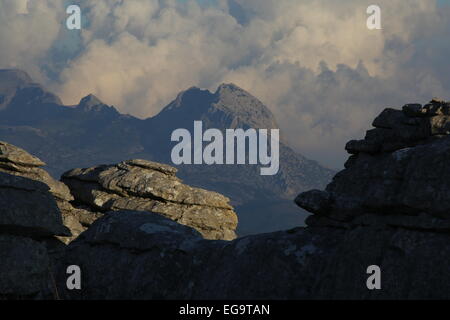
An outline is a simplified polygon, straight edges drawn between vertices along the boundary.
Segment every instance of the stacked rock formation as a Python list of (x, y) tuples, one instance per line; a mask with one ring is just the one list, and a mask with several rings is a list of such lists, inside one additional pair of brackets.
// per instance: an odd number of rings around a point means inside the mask
[(86, 211), (81, 209), (75, 208), (69, 202), (75, 200), (70, 192), (68, 187), (61, 182), (54, 179), (41, 167), (46, 164), (39, 159), (31, 155), (22, 149), (7, 143), (0, 141), (0, 172), (4, 172), (13, 175), (22, 177), (41, 182), (48, 186), (50, 192), (53, 196), (56, 203), (63, 217), (63, 223), (71, 230), (72, 236), (60, 239), (66, 243), (71, 241), (89, 226), (95, 219), (99, 217), (99, 214)]
[(296, 204), (315, 214), (308, 218), (307, 224), (312, 226), (327, 225), (346, 227), (358, 225), (384, 224), (419, 229), (450, 231), (450, 166), (448, 165), (450, 157), (450, 103), (433, 99), (428, 105), (412, 104), (405, 105), (402, 110), (385, 109), (373, 122), (374, 129), (368, 131), (364, 140), (348, 142), (346, 149), (352, 155), (345, 165), (346, 169), (336, 175), (325, 191), (315, 190), (300, 194), (296, 200)]
[[(61, 215), (53, 195), (49, 191), (49, 187), (44, 183), (18, 176), (0, 172), (0, 299), (6, 298), (23, 299), (42, 297), (43, 292), (47, 292), (50, 274), (50, 259), (45, 242), (56, 236), (70, 236), (70, 231), (63, 225)], [(38, 163), (34, 158), (15, 157), (21, 154), (5, 154), (4, 150), (6, 146), (2, 145), (1, 160), (12, 159), (16, 161), (24, 160), (23, 164), (33, 162)]]
[(114, 165), (106, 165), (85, 169), (74, 169), (64, 174), (62, 180), (70, 189), (75, 198), (75, 202), (87, 206), (92, 210), (102, 212), (124, 210), (146, 211), (161, 214), (181, 224), (189, 226), (197, 230), (207, 239), (231, 240), (236, 238), (235, 230), (237, 226), (237, 217), (229, 203), (229, 199), (217, 193), (184, 185), (175, 175), (177, 170), (170, 166), (144, 160), (130, 160)]

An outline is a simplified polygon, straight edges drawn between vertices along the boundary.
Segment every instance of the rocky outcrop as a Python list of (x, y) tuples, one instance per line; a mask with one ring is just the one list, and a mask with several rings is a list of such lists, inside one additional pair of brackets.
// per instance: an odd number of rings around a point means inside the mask
[[(83, 269), (83, 290), (70, 292), (61, 286), (59, 292), (66, 299), (285, 299), (450, 299), (450, 278), (449, 271), (450, 234), (419, 232), (401, 228), (369, 227), (357, 227), (351, 230), (320, 227), (297, 228), (289, 231), (245, 237), (230, 242), (205, 240), (195, 231), (163, 217), (130, 211), (109, 213), (95, 222), (91, 228), (70, 244), (63, 265), (77, 264)], [(382, 290), (369, 291), (366, 285), (368, 277), (367, 268), (372, 265), (379, 265), (382, 271)], [(57, 283), (64, 284), (66, 275), (62, 269)]]
[(50, 244), (54, 249), (58, 251), (58, 242), (54, 236), (58, 236), (62, 239), (71, 239), (72, 235), (70, 230), (64, 226), (60, 208), (67, 206), (66, 212), (72, 210), (68, 201), (73, 200), (68, 188), (63, 184), (55, 180), (44, 170), (40, 168), (44, 163), (21, 149), (4, 142), (0, 142), (0, 299), (30, 299), (55, 297), (56, 291), (48, 286), (51, 282), (53, 265), (51, 261), (52, 250), (48, 249)]
[[(61, 238), (66, 243), (71, 241), (89, 226), (95, 219), (99, 217), (99, 213), (94, 213), (81, 209), (73, 207), (70, 203), (74, 199), (70, 192), (69, 188), (61, 182), (54, 179), (41, 167), (46, 164), (22, 149), (7, 143), (0, 141), (0, 172), (4, 172), (12, 175), (26, 178), (44, 183), (49, 188), (49, 192), (53, 195), (56, 204), (63, 217), (64, 224), (71, 230), (72, 236)], [(20, 201), (20, 195), (18, 195), (16, 201)], [(12, 206), (15, 202), (11, 202)]]
[(348, 142), (346, 149), (352, 154), (346, 164), (346, 169), (336, 175), (324, 192), (316, 190), (300, 194), (296, 200), (297, 204), (313, 213), (307, 220), (308, 225), (330, 225), (344, 227), (363, 225), (383, 224), (415, 229), (450, 232), (450, 167), (448, 163), (450, 156), (450, 103), (434, 100), (423, 107), (417, 103), (404, 106), (402, 110), (386, 109), (373, 122), (374, 129), (368, 131), (364, 140)]
[[(109, 166), (102, 166), (86, 169), (75, 169), (64, 174), (62, 179), (66, 184), (52, 178), (42, 167), (46, 164), (22, 149), (5, 142), (0, 142), (0, 171), (38, 181), (47, 185), (63, 217), (64, 223), (71, 231), (72, 237), (60, 237), (63, 242), (68, 243), (74, 239), (106, 211), (113, 210), (134, 210), (158, 213), (178, 222), (196, 228), (206, 239), (218, 239), (231, 240), (236, 238), (235, 230), (237, 225), (237, 217), (229, 203), (229, 199), (217, 193), (185, 185), (175, 176), (177, 169), (163, 164), (142, 160), (131, 160)], [(91, 97), (86, 103), (95, 101), (95, 97)]]
[(237, 225), (237, 217), (229, 203), (229, 199), (217, 193), (185, 185), (175, 175), (177, 170), (170, 166), (144, 160), (128, 160), (115, 165), (107, 165), (84, 169), (75, 169), (63, 174), (62, 181), (68, 185), (77, 202), (89, 207), (91, 210), (105, 212), (112, 210), (129, 210), (144, 211), (161, 214), (181, 224), (189, 226), (197, 230), (207, 239), (216, 239), (231, 240), (236, 238), (235, 230)]
[(59, 199), (69, 201), (73, 199), (67, 187), (63, 184), (55, 180), (44, 170), (39, 167), (45, 166), (45, 163), (21, 149), (5, 142), (0, 142), (0, 170), (12, 174), (29, 178), (33, 180), (41, 181), (49, 186), (51, 192)]
[(60, 213), (55, 201), (46, 185), (37, 181), (15, 176), (0, 172), (0, 198), (1, 202), (0, 213), (0, 230), (9, 233), (24, 233), (30, 236), (45, 237), (56, 235), (67, 236), (71, 234), (68, 231), (62, 224)]
[[(41, 182), (18, 176), (0, 172), (0, 299), (9, 298), (20, 299), (43, 298), (43, 294), (48, 292), (48, 284), (51, 276), (50, 267), (50, 260), (46, 242), (51, 241), (54, 236), (71, 236), (70, 232), (63, 224), (62, 218), (54, 197), (47, 185)], [(2, 154), (1, 159), (14, 159), (19, 162), (21, 158), (29, 163), (36, 160), (24, 157), (14, 158), (18, 155), (13, 153), (8, 155), (2, 146)]]

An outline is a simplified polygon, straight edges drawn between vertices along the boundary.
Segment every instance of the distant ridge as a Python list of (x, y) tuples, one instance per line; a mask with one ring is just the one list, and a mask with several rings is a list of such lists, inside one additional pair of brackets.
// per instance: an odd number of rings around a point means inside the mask
[(9, 105), (20, 105), (18, 106), (29, 104), (32, 102), (37, 103), (52, 103), (61, 105), (62, 103), (59, 97), (47, 91), (38, 83), (34, 83), (30, 76), (24, 71), (17, 69), (0, 69), (0, 110), (4, 109)]
[(16, 93), (18, 89), (26, 85), (31, 84), (32, 80), (29, 75), (25, 72), (17, 69), (8, 69), (6, 70), (0, 70), (0, 110), (7, 106), (12, 98)]
[(181, 120), (184, 122), (189, 118), (189, 121), (200, 120), (214, 120), (215, 127), (220, 129), (231, 128), (246, 127), (270, 129), (275, 128), (279, 128), (272, 113), (263, 103), (246, 91), (233, 84), (221, 84), (214, 93), (195, 87), (189, 89), (178, 94), (177, 98), (167, 106), (157, 115), (152, 119), (163, 120), (171, 117), (173, 122)]

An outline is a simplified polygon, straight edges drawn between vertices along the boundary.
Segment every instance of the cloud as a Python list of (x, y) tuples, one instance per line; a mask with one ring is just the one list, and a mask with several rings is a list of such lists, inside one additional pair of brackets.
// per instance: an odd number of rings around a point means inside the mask
[(340, 167), (346, 157), (343, 148), (346, 140), (362, 137), (374, 116), (384, 108), (414, 101), (424, 102), (433, 96), (450, 97), (450, 66), (447, 62), (450, 51), (449, 35), (450, 30), (449, 7), (441, 6), (430, 0), (378, 0), (382, 13), (383, 30), (371, 31), (366, 28), (366, 8), (373, 3), (357, 0), (218, 0), (209, 6), (193, 1), (165, 0), (118, 0), (72, 1), (82, 6), (84, 29), (71, 38), (61, 22), (64, 13), (59, 0), (29, 1), (24, 15), (24, 1), (0, 0), (0, 17), (2, 25), (9, 25), (10, 34), (3, 27), (0, 32), (0, 66), (16, 65), (24, 68), (59, 94), (67, 104), (74, 104), (83, 96), (92, 92), (124, 112), (143, 117), (154, 115), (175, 97), (178, 92), (194, 85), (214, 90), (220, 82), (233, 82), (260, 98), (275, 114), (286, 137), (299, 151), (330, 166)]
[(35, 77), (37, 81), (46, 81), (42, 68), (42, 62), (48, 55), (49, 50), (58, 37), (60, 26), (60, 18), (63, 11), (61, 1), (53, 0), (32, 1), (24, 0), (2, 0), (0, 3), (0, 68), (15, 67), (24, 69), (30, 72)]

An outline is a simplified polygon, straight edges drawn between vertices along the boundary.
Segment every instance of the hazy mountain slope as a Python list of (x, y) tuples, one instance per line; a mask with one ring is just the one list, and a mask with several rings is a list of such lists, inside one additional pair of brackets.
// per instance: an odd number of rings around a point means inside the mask
[[(203, 186), (212, 190), (217, 190), (231, 198), (239, 214), (240, 222), (238, 228), (239, 234), (246, 234), (258, 232), (265, 232), (284, 229), (302, 224), (307, 214), (298, 210), (291, 200), (296, 194), (298, 190), (306, 190), (326, 185), (331, 179), (332, 171), (327, 169), (295, 152), (284, 142), (282, 129), (281, 131), (280, 156), (280, 172), (275, 176), (260, 176), (259, 166), (241, 165), (237, 166), (219, 165), (185, 165), (180, 167), (180, 176), (193, 185)], [(157, 160), (163, 162), (170, 161), (170, 149), (175, 143), (167, 144), (174, 129), (181, 128), (193, 130), (194, 121), (199, 120), (203, 122), (204, 129), (213, 128), (224, 130), (230, 128), (249, 128), (274, 129), (279, 127), (271, 111), (256, 98), (244, 90), (232, 84), (223, 84), (214, 93), (194, 87), (179, 94), (175, 100), (154, 117), (146, 120), (147, 126), (153, 128), (158, 133), (157, 138), (153, 136), (144, 142), (146, 149), (165, 149)]]
[[(33, 82), (25, 73), (17, 70), (0, 71), (0, 97), (4, 97), (4, 106), (0, 108), (0, 139), (26, 149), (40, 158), (48, 164), (46, 169), (57, 178), (65, 171), (77, 167), (88, 167), (102, 163), (111, 164), (127, 159), (139, 158), (172, 164), (170, 158), (171, 148), (176, 144), (170, 141), (172, 130), (179, 128), (193, 129), (194, 120), (202, 120), (205, 128), (262, 128), (267, 129), (278, 128), (276, 121), (269, 109), (253, 96), (234, 85), (221, 85), (215, 93), (193, 88), (179, 94), (177, 98), (155, 117), (144, 120), (121, 114), (114, 108), (106, 105), (92, 95), (83, 98), (76, 107), (68, 107), (61, 105), (60, 99)], [(239, 217), (238, 234), (245, 234), (273, 231), (302, 225), (306, 215), (298, 210), (292, 201), (297, 192), (314, 188), (323, 188), (330, 180), (333, 172), (295, 152), (281, 140), (280, 151), (280, 172), (275, 176), (260, 176), (259, 166), (239, 165), (223, 165), (219, 166), (193, 165), (179, 167), (179, 175), (188, 184), (217, 191), (231, 198)]]
[[(259, 100), (237, 86), (230, 84), (223, 84), (214, 93), (196, 88), (192, 88), (178, 95), (177, 99), (171, 103), (156, 116), (147, 120), (148, 126), (154, 128), (158, 133), (158, 138), (150, 137), (147, 141), (146, 148), (161, 146), (166, 149), (161, 160), (170, 161), (170, 147), (176, 143), (168, 144), (172, 131), (179, 128), (193, 129), (194, 120), (202, 120), (204, 129), (217, 128), (221, 130), (239, 128), (272, 129), (279, 128), (273, 115), (267, 107), (262, 104)], [(320, 166), (317, 162), (309, 160), (292, 150), (283, 140), (283, 132), (281, 129), (280, 158), (280, 172), (275, 176), (261, 176), (258, 168), (253, 166), (195, 165), (184, 166), (182, 171), (211, 174), (207, 182), (222, 181), (243, 184), (249, 187), (257, 186), (259, 191), (263, 190), (272, 192), (282, 197), (291, 199), (298, 189), (308, 189), (313, 186), (324, 185), (329, 182), (331, 171)], [(235, 199), (246, 196), (237, 191)]]

